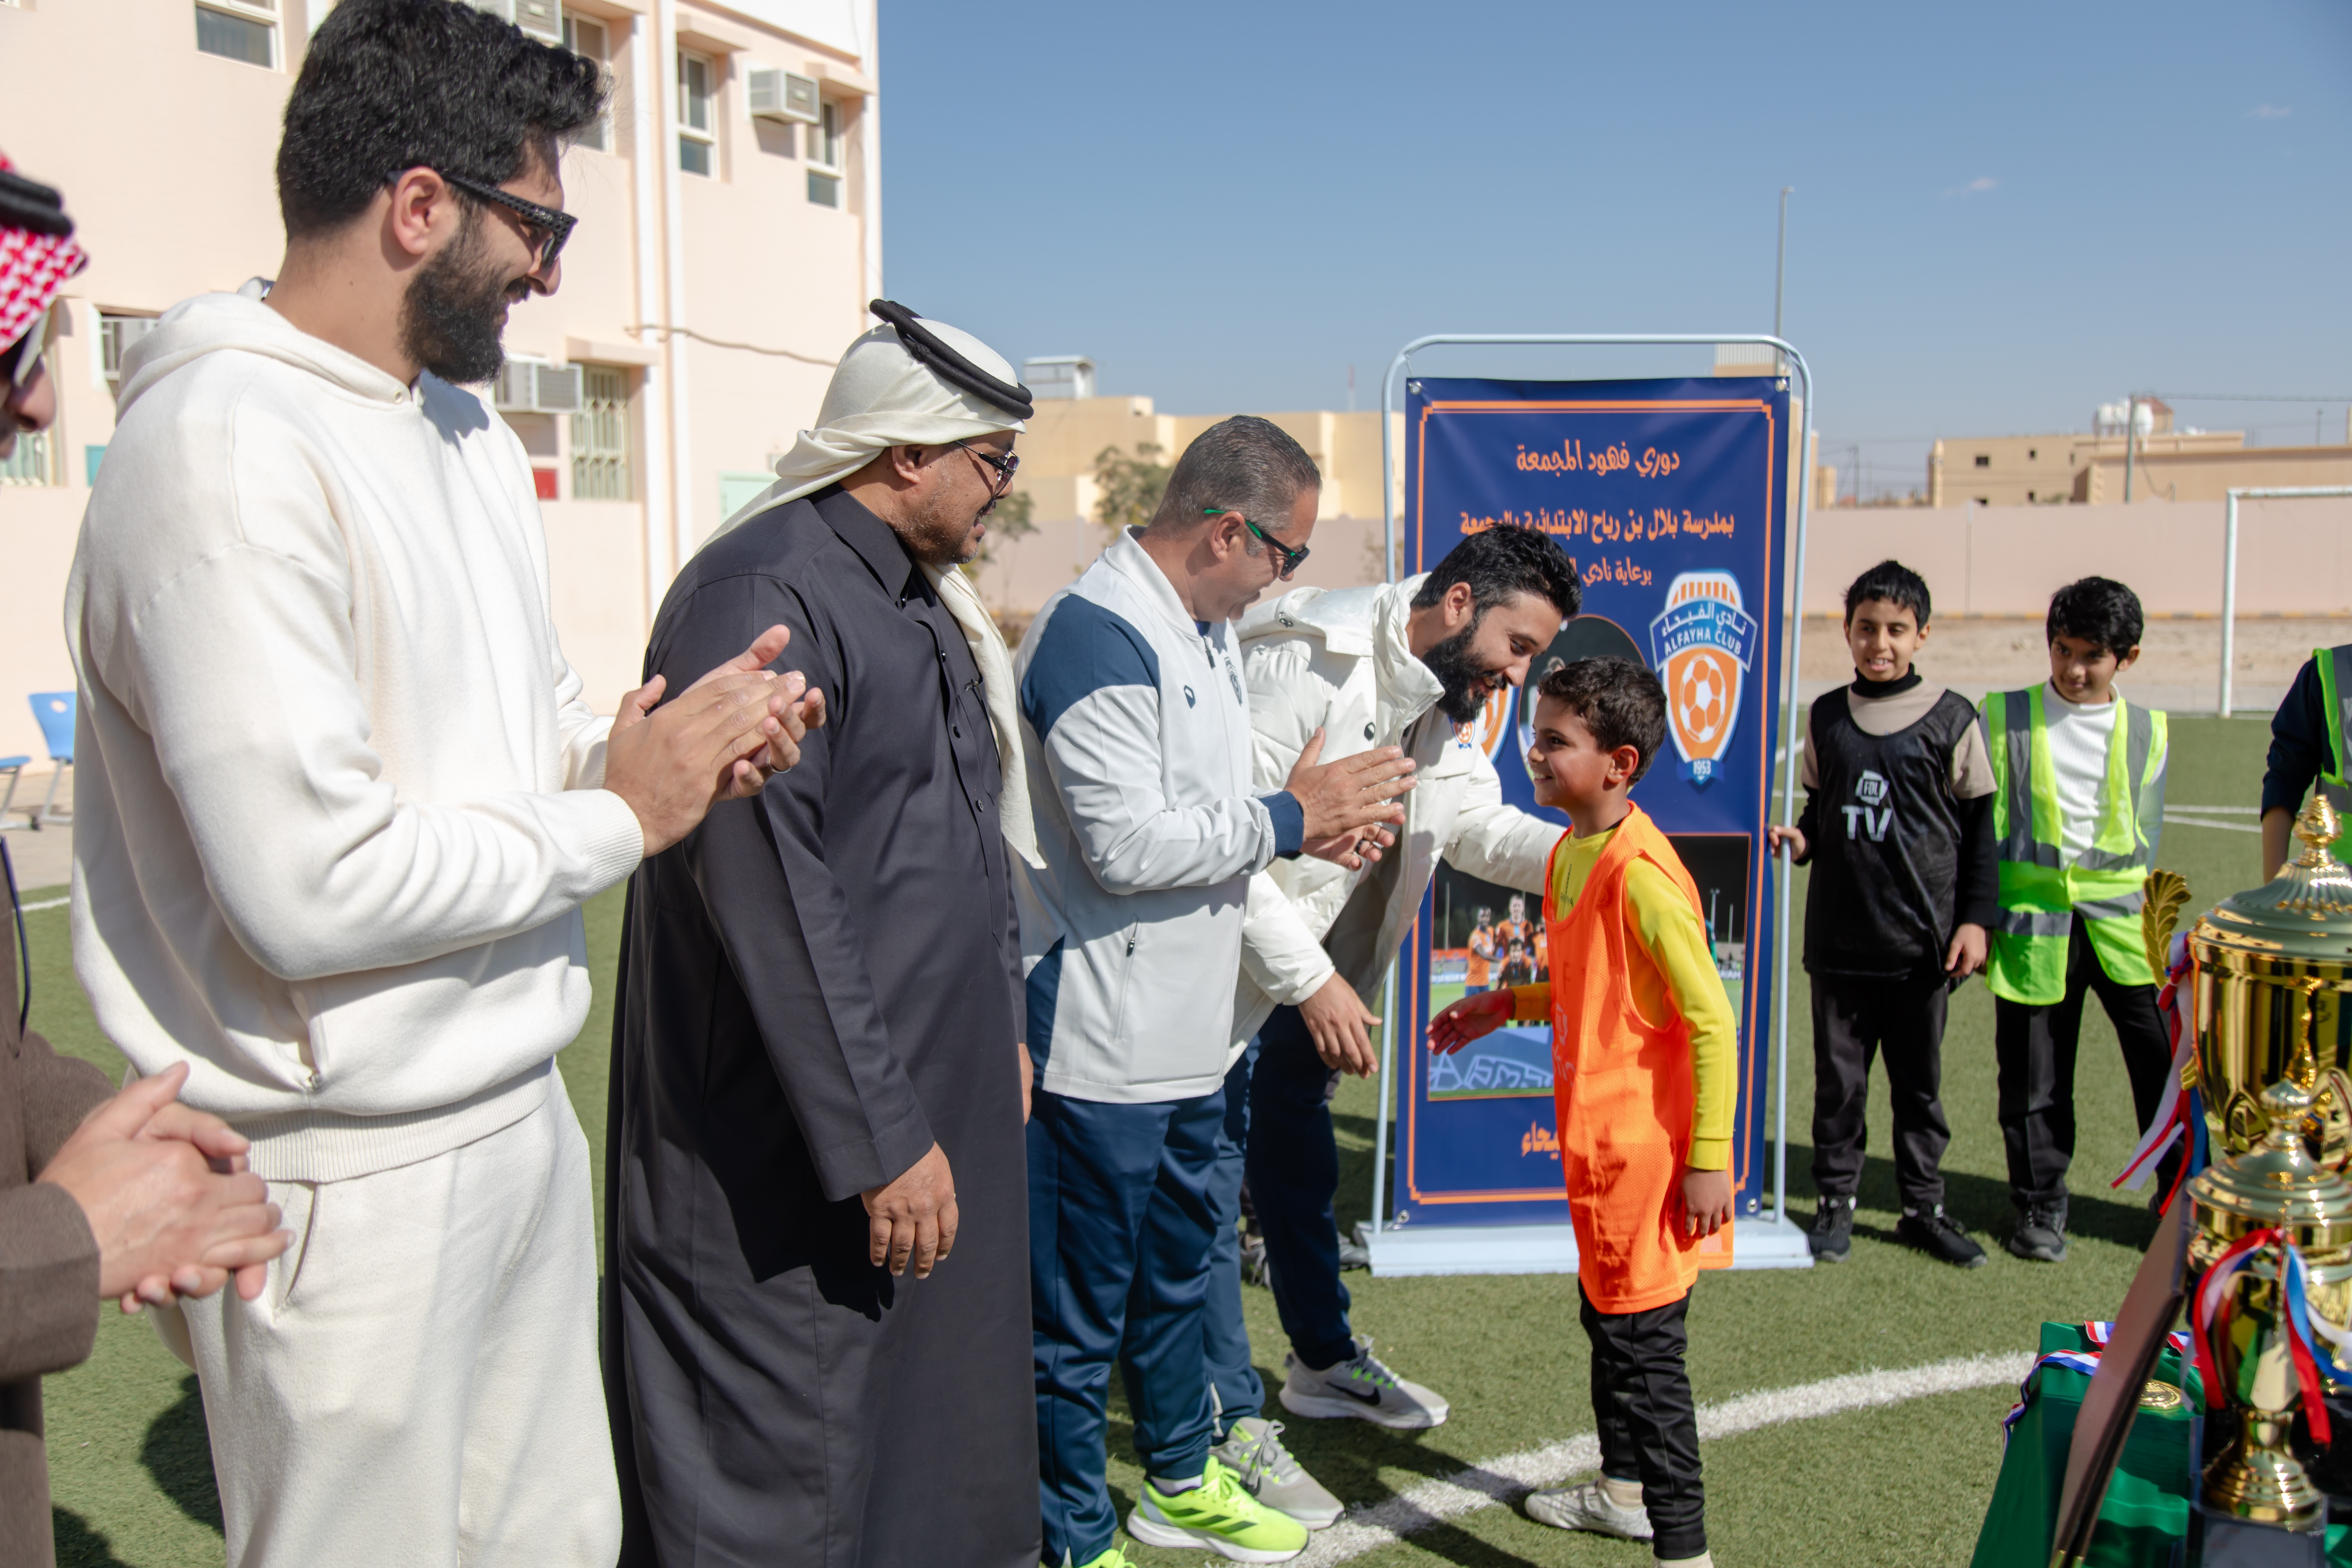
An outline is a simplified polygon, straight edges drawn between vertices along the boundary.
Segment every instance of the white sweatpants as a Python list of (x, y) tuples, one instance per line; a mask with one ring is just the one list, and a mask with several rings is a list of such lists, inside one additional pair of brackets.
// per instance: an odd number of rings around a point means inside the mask
[(559, 1078), (541, 1109), (502, 1131), (430, 1160), (345, 1181), (270, 1184), (296, 1238), (256, 1301), (241, 1302), (232, 1289), (184, 1307), (203, 1394), (232, 1568), (612, 1568), (618, 1555), (621, 1519), (596, 1342), (596, 1279), (587, 1145)]

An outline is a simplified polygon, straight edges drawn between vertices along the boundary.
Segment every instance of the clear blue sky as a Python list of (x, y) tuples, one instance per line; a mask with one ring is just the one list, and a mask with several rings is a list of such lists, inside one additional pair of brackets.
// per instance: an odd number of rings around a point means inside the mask
[[(1105, 393), (1151, 395), (1169, 412), (1345, 406), (1351, 363), (1360, 407), (1376, 403), (1380, 371), (1405, 339), (1433, 331), (1763, 331), (1771, 324), (1777, 191), (1792, 184), (1786, 329), (1820, 377), (1823, 458), (1845, 465), (1857, 440), (1881, 489), (1916, 485), (1931, 437), (2087, 428), (2094, 405), (2133, 392), (2352, 395), (2352, 4), (1842, 5), (1303, 3), (1299, 0), (971, 4), (882, 0), (886, 285), (897, 300), (980, 333), (1008, 354), (1090, 353)], [(1432, 374), (1678, 374), (1708, 357), (1476, 359), (1461, 351), (1415, 363)], [(2256, 429), (2264, 445), (2311, 439), (2312, 405), (2181, 402), (2183, 423)], [(2327, 439), (2344, 439), (2345, 405), (2325, 410)]]

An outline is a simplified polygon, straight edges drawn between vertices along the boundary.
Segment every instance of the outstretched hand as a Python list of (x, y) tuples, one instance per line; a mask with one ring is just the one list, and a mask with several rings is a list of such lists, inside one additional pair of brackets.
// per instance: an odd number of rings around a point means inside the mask
[(1303, 807), (1305, 843), (1312, 852), (1356, 868), (1361, 858), (1351, 863), (1341, 856), (1358, 854), (1361, 846), (1335, 844), (1339, 838), (1360, 839), (1362, 830), (1377, 825), (1402, 824), (1405, 813), (1396, 798), (1412, 789), (1415, 765), (1397, 746), (1365, 752), (1326, 764), (1320, 763), (1326, 734), (1320, 727), (1310, 737), (1290, 772), (1285, 787)]
[(796, 765), (806, 731), (824, 722), (825, 699), (797, 671), (778, 675), (763, 668), (780, 657), (790, 641), (790, 629), (779, 624), (763, 632), (744, 653), (708, 672), (667, 705), (661, 701), (667, 684), (660, 674), (624, 698), (607, 742), (604, 786), (628, 803), (645, 831), (645, 852), (649, 858), (684, 838), (715, 804), (757, 794), (772, 775)]
[(1512, 994), (1507, 990), (1494, 990), (1463, 997), (1443, 1010), (1432, 1019), (1427, 1032), (1433, 1052), (1450, 1055), (1509, 1021), (1516, 1007)]

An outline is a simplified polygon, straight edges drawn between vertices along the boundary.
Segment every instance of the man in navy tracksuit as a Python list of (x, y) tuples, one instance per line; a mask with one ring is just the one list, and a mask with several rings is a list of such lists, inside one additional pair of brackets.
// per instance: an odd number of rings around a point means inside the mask
[(1249, 710), (1229, 620), (1307, 555), (1320, 477), (1299, 446), (1270, 422), (1244, 416), (1212, 427), (1183, 452), (1150, 525), (1123, 533), (1079, 579), (1046, 603), (1015, 658), (1042, 870), (1026, 868), (1019, 884), (1035, 1096), (1028, 1136), (1033, 1313), (1045, 1562), (1090, 1568), (1124, 1564), (1105, 1478), (1105, 1402), (1111, 1363), (1120, 1363), (1148, 1481), (1127, 1525), (1134, 1539), (1275, 1563), (1304, 1549), (1306, 1528), (1256, 1500), (1210, 1453), (1213, 1416), (1202, 1335), (1216, 1210), (1209, 1188), (1222, 1127), (1234, 983), (1250, 875), (1301, 849), (1351, 862), (1363, 834), (1395, 819), (1412, 765), (1391, 749), (1319, 767), (1314, 747), (1279, 792), (1252, 790)]

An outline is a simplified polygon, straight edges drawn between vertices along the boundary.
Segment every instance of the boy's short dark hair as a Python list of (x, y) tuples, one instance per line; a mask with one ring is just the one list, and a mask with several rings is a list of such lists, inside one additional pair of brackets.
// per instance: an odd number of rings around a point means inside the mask
[(1910, 611), (1919, 626), (1927, 626), (1931, 618), (1931, 601), (1927, 584), (1919, 574), (1890, 558), (1866, 570), (1849, 586), (1844, 597), (1844, 616), (1849, 624), (1855, 610), (1862, 604), (1874, 600), (1890, 603)]
[(1574, 563), (1549, 533), (1517, 526), (1497, 526), (1466, 536), (1434, 566), (1412, 602), (1414, 608), (1433, 608), (1455, 583), (1468, 583), (1473, 594), (1474, 616), (1479, 616), (1513, 595), (1524, 594), (1549, 600), (1565, 620), (1580, 613), (1581, 584)]
[(1540, 696), (1561, 703), (1583, 723), (1604, 751), (1630, 745), (1637, 749), (1638, 760), (1629, 784), (1643, 777), (1666, 735), (1666, 699), (1656, 675), (1642, 664), (1621, 657), (1595, 657), (1559, 665), (1545, 674), (1537, 688)]
[(533, 155), (554, 159), (562, 141), (593, 123), (606, 94), (599, 66), (581, 55), (531, 39), (512, 25), (460, 0), (341, 0), (317, 29), (286, 107), (277, 171), (281, 213), (289, 239), (333, 231), (357, 217), (394, 175), (418, 166), (495, 185), (515, 178)]
[(2091, 575), (2063, 586), (2052, 596), (2046, 620), (2046, 639), (2053, 642), (2062, 634), (2081, 639), (2120, 658), (2140, 645), (2144, 627), (2143, 607), (2136, 594), (2121, 582)]

